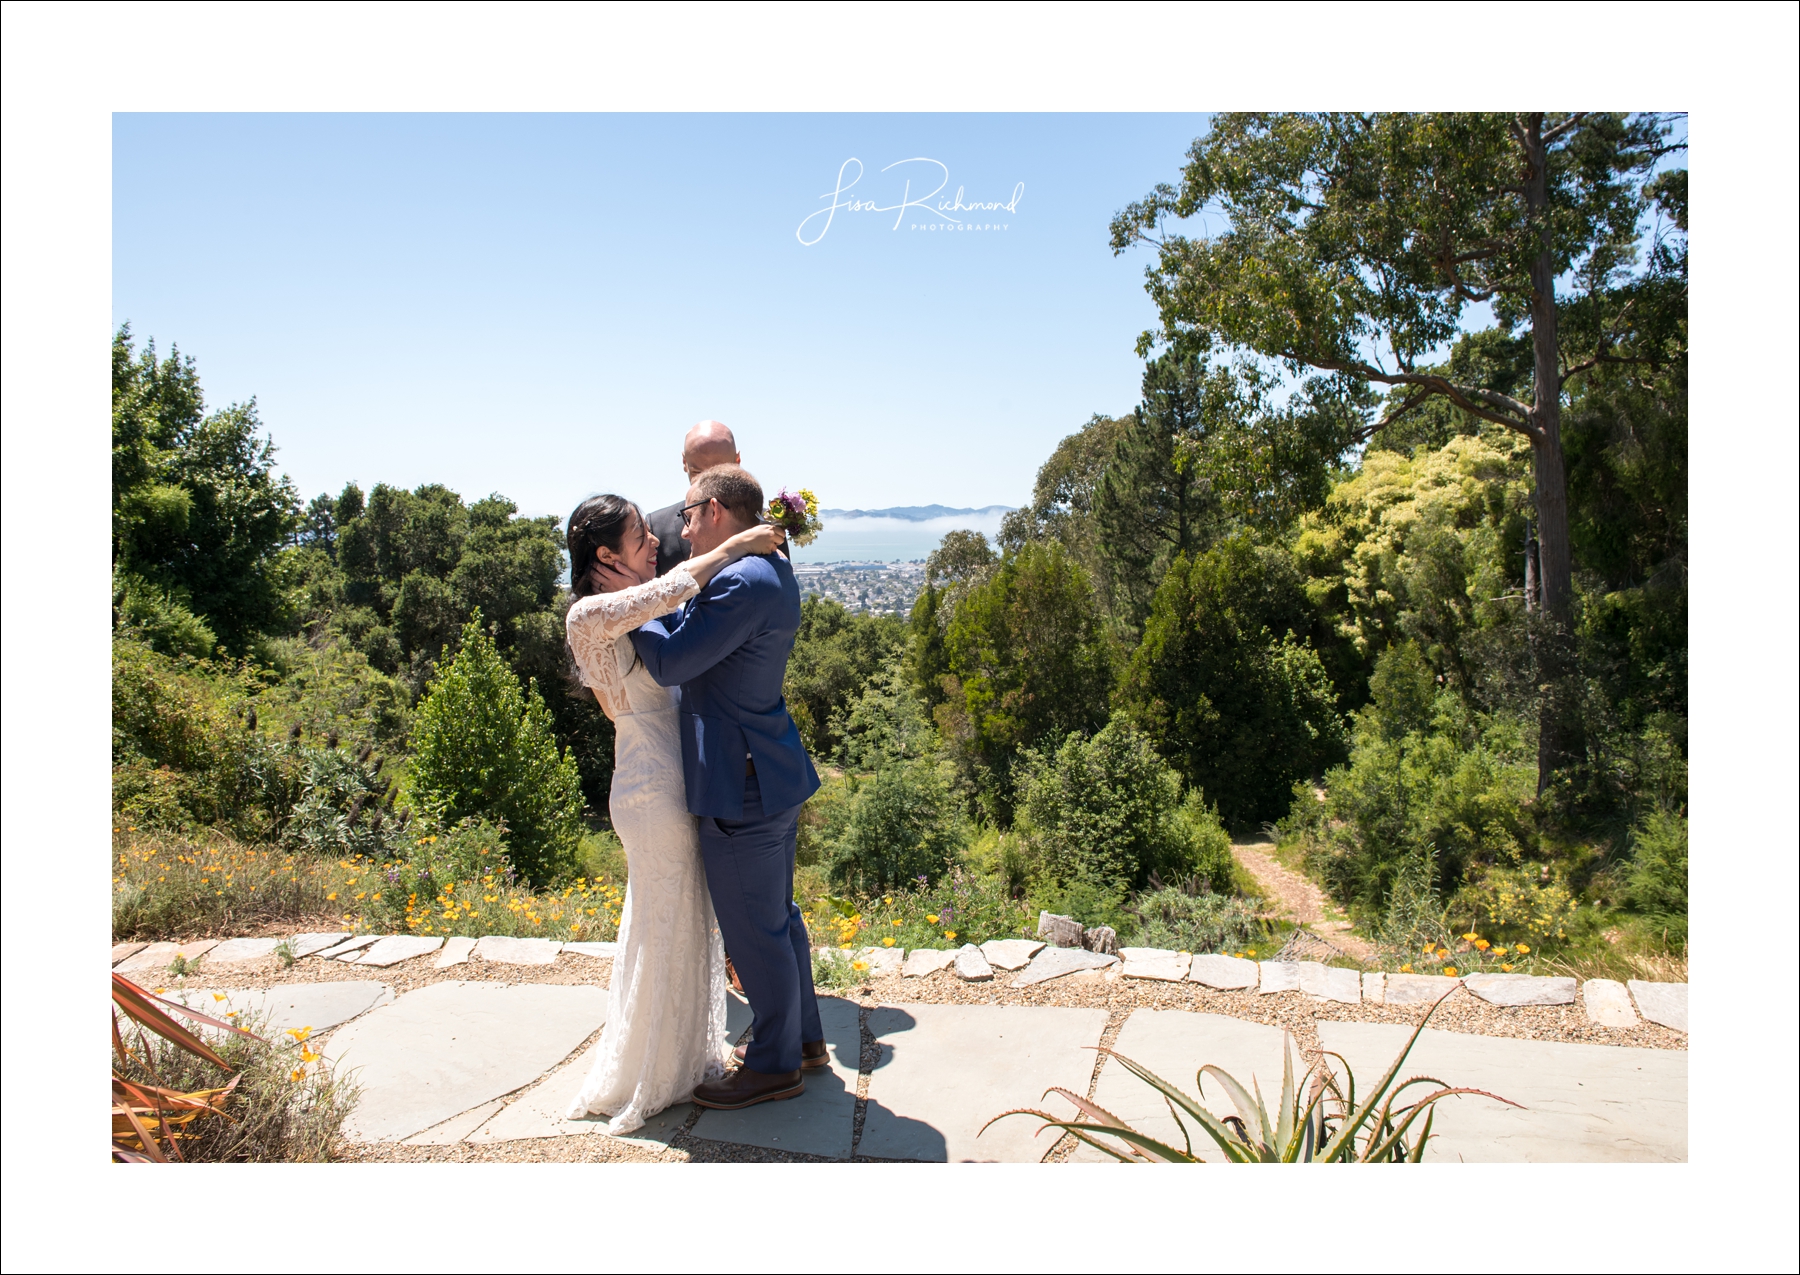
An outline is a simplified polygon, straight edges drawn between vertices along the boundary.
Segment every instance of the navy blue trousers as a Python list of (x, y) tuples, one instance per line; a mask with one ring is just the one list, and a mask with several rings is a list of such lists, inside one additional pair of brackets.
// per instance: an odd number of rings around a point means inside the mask
[(700, 845), (709, 889), (723, 940), (753, 1012), (753, 1038), (746, 1052), (745, 1067), (759, 1073), (782, 1074), (800, 1069), (802, 1042), (820, 1040), (824, 1036), (811, 975), (811, 944), (792, 892), (799, 806), (765, 816), (762, 809), (759, 781), (753, 775), (746, 780), (744, 816), (741, 820), (699, 818)]

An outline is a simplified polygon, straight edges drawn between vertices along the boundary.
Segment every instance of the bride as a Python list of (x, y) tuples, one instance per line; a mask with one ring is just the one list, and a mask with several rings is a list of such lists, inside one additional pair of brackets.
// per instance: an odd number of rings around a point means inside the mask
[(615, 765), (610, 794), (611, 819), (625, 849), (629, 871), (604, 1027), (594, 1064), (566, 1116), (610, 1115), (609, 1134), (630, 1133), (659, 1111), (688, 1099), (697, 1084), (724, 1075), (727, 1059), (724, 953), (704, 875), (695, 819), (687, 810), (675, 701), (644, 670), (627, 635), (645, 622), (669, 614), (697, 593), (720, 568), (746, 555), (771, 553), (786, 535), (773, 526), (754, 527), (655, 578), (657, 543), (637, 506), (614, 494), (584, 500), (570, 516), (567, 536), (575, 601), (567, 615), (566, 630), (582, 683), (591, 689), (616, 728)]

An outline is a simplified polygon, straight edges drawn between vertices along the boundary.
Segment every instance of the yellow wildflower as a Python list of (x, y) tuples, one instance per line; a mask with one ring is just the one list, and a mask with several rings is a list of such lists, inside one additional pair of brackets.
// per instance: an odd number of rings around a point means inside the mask
[(1444, 970), (1445, 975), (1453, 977), (1457, 975), (1457, 969), (1453, 966), (1446, 966)]
[(938, 922), (939, 918), (938, 914), (929, 914), (926, 918), (927, 922), (934, 925)]
[(891, 947), (895, 945), (895, 940), (892, 936), (882, 938), (882, 944), (887, 947)]
[(1517, 945), (1515, 950), (1520, 954), (1528, 954), (1531, 950), (1529, 946), (1521, 943)]
[(1515, 966), (1509, 963), (1503, 963), (1500, 968), (1504, 972), (1511, 972)]
[(957, 931), (951, 930), (945, 932), (944, 936), (946, 940), (953, 941), (957, 938)]
[(1488, 941), (1484, 940), (1476, 940), (1474, 946), (1481, 951), (1485, 951), (1489, 949), (1490, 945)]

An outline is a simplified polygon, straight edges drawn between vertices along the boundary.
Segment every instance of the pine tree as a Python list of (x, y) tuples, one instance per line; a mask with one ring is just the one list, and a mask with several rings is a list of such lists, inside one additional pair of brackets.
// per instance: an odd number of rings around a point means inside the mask
[(474, 815), (506, 823), (510, 861), (520, 873), (542, 886), (572, 867), (582, 831), (583, 805), (579, 773), (573, 755), (558, 749), (549, 712), (533, 680), (524, 688), (482, 626), (479, 609), (462, 630), (460, 651), (441, 666), (417, 712), (413, 734), (412, 798), (419, 807), (445, 825)]

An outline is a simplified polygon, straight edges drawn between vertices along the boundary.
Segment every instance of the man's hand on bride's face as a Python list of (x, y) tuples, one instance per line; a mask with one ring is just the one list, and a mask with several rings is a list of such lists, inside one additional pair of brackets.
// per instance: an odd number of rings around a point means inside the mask
[(621, 562), (599, 561), (596, 566), (596, 578), (602, 592), (616, 592), (646, 582)]

